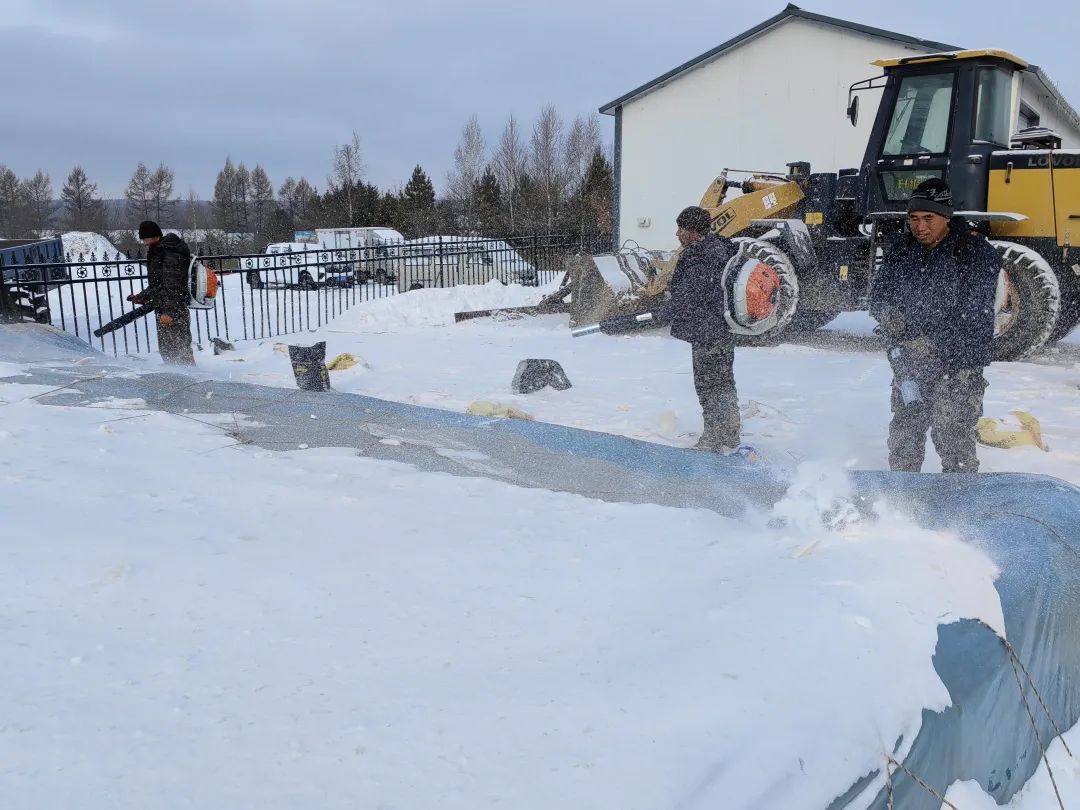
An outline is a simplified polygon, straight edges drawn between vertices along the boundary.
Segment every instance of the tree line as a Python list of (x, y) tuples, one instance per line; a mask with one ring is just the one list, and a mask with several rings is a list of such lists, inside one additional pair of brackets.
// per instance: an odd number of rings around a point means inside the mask
[(292, 240), (294, 231), (326, 227), (384, 226), (397, 229), (407, 237), (434, 234), (518, 235), (544, 232), (611, 233), (612, 166), (600, 137), (597, 117), (576, 117), (568, 126), (553, 106), (545, 106), (527, 135), (512, 116), (490, 148), (475, 114), (465, 123), (441, 197), (425, 169), (417, 164), (403, 186), (383, 190), (368, 181), (359, 134), (333, 148), (329, 174), (322, 189), (305, 177), (287, 176), (276, 188), (265, 168), (227, 159), (218, 173), (209, 206), (192, 190), (183, 198), (174, 194), (175, 173), (163, 162), (153, 169), (140, 161), (124, 191), (126, 220), (122, 223), (109, 222), (107, 207), (81, 166), (73, 168), (62, 188), (59, 207), (54, 205), (51, 178), (42, 171), (21, 180), (9, 169), (0, 164), (0, 236), (26, 238), (59, 229), (105, 232), (116, 226), (115, 240), (123, 251), (137, 248), (131, 224), (148, 218), (197, 238), (199, 251), (262, 250), (267, 243)]

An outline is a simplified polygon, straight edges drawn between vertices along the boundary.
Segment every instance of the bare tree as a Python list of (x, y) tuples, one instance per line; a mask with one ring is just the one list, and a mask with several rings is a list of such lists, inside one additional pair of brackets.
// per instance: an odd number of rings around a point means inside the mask
[(353, 131), (351, 140), (347, 143), (335, 147), (332, 169), (332, 175), (329, 179), (331, 190), (340, 189), (344, 192), (347, 205), (348, 225), (353, 225), (355, 211), (354, 206), (355, 190), (363, 178), (364, 168), (360, 139), (357, 133)]
[(32, 178), (27, 179), (22, 182), (22, 192), (28, 212), (31, 229), (39, 236), (44, 236), (51, 226), (52, 220), (52, 191), (51, 180), (48, 174), (39, 169)]
[(141, 161), (132, 176), (124, 193), (127, 201), (127, 210), (129, 218), (137, 220), (146, 220), (151, 218), (153, 208), (151, 194), (151, 174), (146, 165)]
[(297, 184), (296, 180), (290, 175), (281, 185), (277, 193), (281, 208), (290, 222), (295, 222), (296, 216), (296, 203), (295, 199)]
[(470, 117), (463, 130), (460, 142), (455, 150), (453, 169), (448, 173), (447, 190), (449, 198), (455, 203), (462, 218), (462, 226), (467, 232), (474, 227), (476, 192), (484, 166), (486, 145), (476, 114)]
[(250, 215), (251, 191), (252, 185), (250, 172), (243, 162), (239, 163), (235, 173), (233, 189), (233, 200), (235, 208), (238, 232), (247, 233), (250, 229)]
[(599, 126), (595, 114), (585, 118), (577, 116), (571, 126), (565, 141), (564, 161), (568, 190), (577, 192), (583, 182), (593, 156), (601, 146)]
[(173, 202), (172, 198), (174, 181), (174, 172), (161, 161), (158, 168), (148, 178), (147, 193), (150, 203), (151, 217), (160, 224), (171, 219), (173, 211)]
[(515, 118), (511, 116), (504, 129), (492, 160), (492, 168), (506, 197), (508, 210), (508, 222), (511, 232), (516, 233), (518, 225), (516, 214), (517, 192), (521, 178), (526, 169), (527, 159)]
[(568, 182), (564, 149), (563, 122), (556, 109), (552, 104), (544, 107), (534, 127), (531, 142), (530, 167), (533, 181), (538, 185), (544, 208), (543, 215), (545, 224), (549, 231), (553, 229), (560, 206), (565, 198)]
[(218, 174), (215, 184), (213, 206), (217, 227), (226, 234), (238, 231), (235, 197), (236, 171), (230, 157), (227, 157), (224, 167)]
[(261, 241), (267, 232), (274, 205), (274, 192), (272, 184), (266, 172), (260, 165), (256, 165), (251, 174), (251, 206), (252, 227), (257, 241)]
[(13, 171), (7, 167), (0, 164), (0, 237), (9, 238), (19, 238), (25, 235), (26, 220), (25, 203), (21, 193), (19, 180)]
[(97, 185), (90, 182), (82, 166), (75, 166), (69, 175), (61, 193), (61, 197), (65, 211), (64, 228), (74, 231), (105, 231), (104, 203), (97, 195)]

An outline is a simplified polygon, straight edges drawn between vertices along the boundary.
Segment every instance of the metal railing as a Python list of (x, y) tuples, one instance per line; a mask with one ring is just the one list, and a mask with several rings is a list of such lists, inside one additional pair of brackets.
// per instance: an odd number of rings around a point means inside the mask
[[(215, 336), (229, 341), (263, 339), (316, 330), (354, 306), (420, 288), (491, 283), (542, 286), (563, 275), (568, 257), (578, 252), (598, 252), (606, 247), (602, 238), (587, 241), (578, 236), (540, 235), (524, 237), (431, 237), (399, 243), (389, 242), (361, 247), (323, 248), (256, 254), (200, 256), (202, 263), (218, 275), (219, 289), (212, 310), (191, 310), (192, 340), (203, 347)], [(5, 266), (0, 256), (0, 276), (11, 298), (21, 304), (23, 316), (61, 328), (114, 355), (157, 351), (156, 319), (149, 316), (97, 338), (93, 331), (133, 309), (127, 298), (146, 286), (146, 262), (140, 258), (79, 256), (61, 262), (32, 262)]]

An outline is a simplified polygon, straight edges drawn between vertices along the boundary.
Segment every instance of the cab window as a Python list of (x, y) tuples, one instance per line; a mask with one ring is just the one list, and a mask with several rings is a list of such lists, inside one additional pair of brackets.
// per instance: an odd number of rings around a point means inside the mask
[(883, 149), (883, 156), (919, 155), (923, 154), (944, 155), (946, 151), (952, 105), (955, 73), (949, 73), (907, 76), (902, 80)]

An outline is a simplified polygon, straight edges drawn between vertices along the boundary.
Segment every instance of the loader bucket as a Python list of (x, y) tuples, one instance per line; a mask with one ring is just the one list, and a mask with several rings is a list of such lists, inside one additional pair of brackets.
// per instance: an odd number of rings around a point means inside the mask
[(573, 257), (568, 267), (572, 292), (570, 311), (570, 327), (597, 322), (616, 315), (633, 313), (646, 309), (655, 296), (651, 292), (650, 286), (656, 277), (658, 264), (650, 255), (632, 251), (620, 251), (620, 253)]

